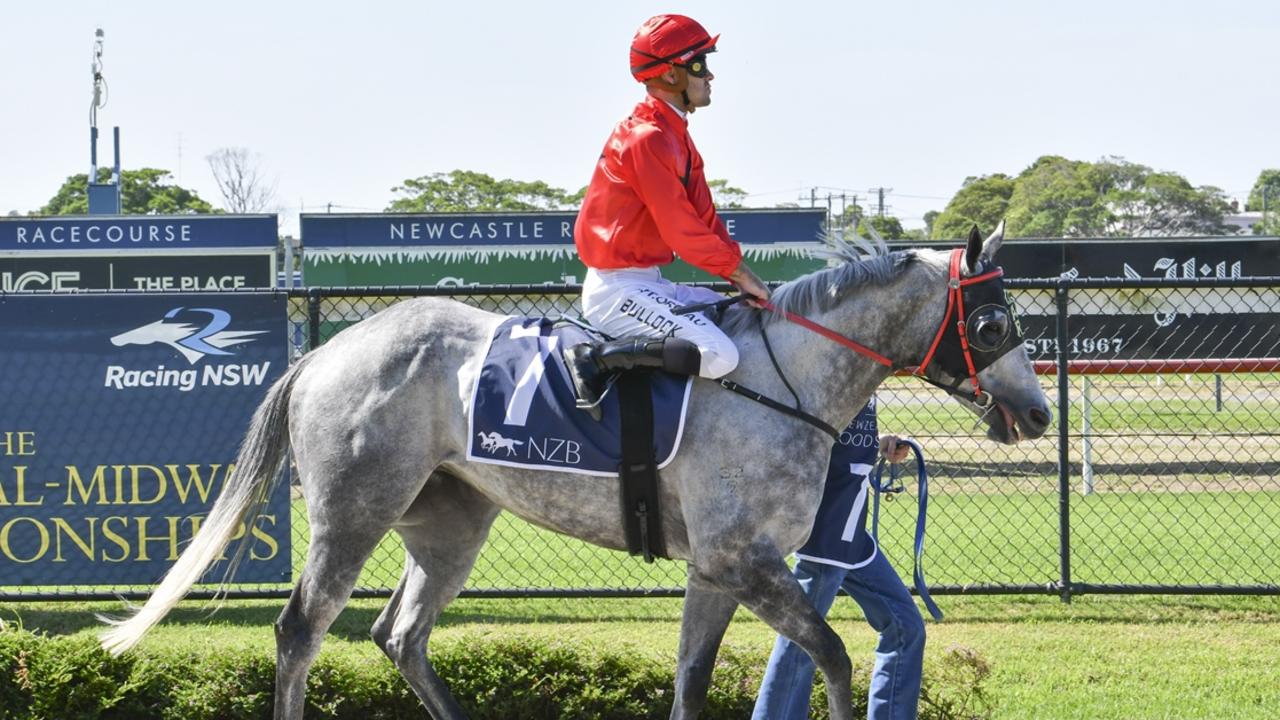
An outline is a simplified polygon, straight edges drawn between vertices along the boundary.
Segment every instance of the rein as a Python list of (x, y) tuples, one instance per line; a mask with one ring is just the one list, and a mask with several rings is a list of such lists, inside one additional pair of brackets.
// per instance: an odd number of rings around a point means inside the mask
[(788, 311), (780, 310), (770, 302), (766, 301), (757, 301), (764, 308), (781, 314), (789, 321), (810, 330), (871, 359), (882, 365), (892, 368), (894, 363), (884, 356), (856, 342), (837, 332), (804, 317)]
[[(943, 620), (943, 613), (931, 597), (924, 578), (923, 559), (926, 517), (928, 504), (928, 476), (922, 449), (918, 443), (908, 438), (903, 440), (914, 452), (916, 458), (918, 489), (918, 508), (913, 548), (914, 553), (913, 572), (913, 582), (918, 594), (933, 618), (938, 621)], [(882, 484), (881, 477), (887, 460), (882, 456), (869, 483), (874, 493), (874, 500), (872, 516), (872, 535), (877, 547), (879, 546), (878, 529), (880, 498), (883, 493), (894, 494), (904, 492), (907, 488), (898, 480), (898, 464), (890, 464), (890, 478)]]
[[(722, 378), (714, 380), (720, 386), (781, 413), (799, 419), (822, 431), (838, 442), (840, 432), (831, 425), (802, 409), (799, 397), (788, 381), (774, 354), (761, 319), (760, 331), (775, 371), (795, 400), (795, 406), (791, 407), (736, 382)], [(747, 300), (750, 296), (744, 294), (714, 302), (700, 303), (682, 306), (673, 310), (673, 314), (682, 315), (694, 312), (710, 312), (714, 322), (718, 323), (721, 313), (731, 305)]]
[(803, 410), (799, 397), (789, 382), (774, 353), (762, 318), (760, 318), (760, 332), (767, 352), (775, 371), (795, 401), (794, 407), (787, 406), (771, 398), (732, 381), (721, 378), (715, 381), (723, 387), (784, 414), (797, 418), (823, 431), (837, 441), (839, 440), (839, 431), (821, 419)]

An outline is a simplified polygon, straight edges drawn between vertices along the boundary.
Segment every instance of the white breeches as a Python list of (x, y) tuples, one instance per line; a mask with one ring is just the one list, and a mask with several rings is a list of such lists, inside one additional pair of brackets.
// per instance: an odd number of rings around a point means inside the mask
[(618, 338), (631, 336), (680, 337), (696, 344), (701, 353), (700, 376), (715, 379), (730, 372), (738, 365), (739, 353), (731, 339), (703, 314), (673, 315), (670, 310), (683, 305), (722, 300), (724, 296), (710, 289), (678, 285), (663, 278), (657, 267), (609, 270), (588, 269), (584, 281), (582, 295), (583, 314), (587, 321), (605, 333)]

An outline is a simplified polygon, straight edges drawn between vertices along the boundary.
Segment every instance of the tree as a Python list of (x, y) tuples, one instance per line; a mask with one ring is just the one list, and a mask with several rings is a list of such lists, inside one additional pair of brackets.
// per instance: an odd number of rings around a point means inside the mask
[[(1014, 179), (1014, 188), (1005, 211), (1006, 236), (1040, 237), (1097, 236), (1096, 230), (1105, 224), (1105, 208), (1101, 203), (1100, 195), (1103, 189), (1092, 185), (1096, 180), (1090, 177), (1085, 164), (1058, 156), (1042, 156)], [(981, 229), (991, 226), (980, 224)]]
[[(121, 175), (121, 214), (182, 214), (215, 212), (213, 207), (191, 190), (162, 182), (172, 177), (168, 170), (152, 168), (144, 168), (136, 170), (122, 170)], [(88, 214), (87, 191), (87, 173), (70, 176), (46, 205), (40, 209), (39, 214), (49, 215)], [(100, 167), (98, 182), (109, 182), (111, 169)]]
[(883, 240), (889, 241), (900, 240), (907, 236), (899, 219), (890, 215), (873, 215), (871, 216), (864, 216), (858, 226), (858, 234), (864, 238), (872, 237), (865, 227), (868, 225), (872, 226)]
[(932, 231), (937, 218), (941, 214), (940, 211), (931, 210), (924, 213), (923, 218), (925, 225), (923, 236), (918, 239), (924, 240), (932, 237)]
[(728, 179), (714, 179), (707, 182), (708, 186), (712, 193), (715, 206), (719, 209), (725, 209), (742, 208), (748, 193), (743, 189), (729, 185)]
[(1280, 235), (1280, 168), (1263, 170), (1250, 193), (1246, 207), (1246, 211), (1255, 211), (1264, 213), (1261, 220), (1253, 226), (1253, 234), (1264, 235)]
[(1044, 156), (1018, 176), (1007, 214), (1008, 235), (1027, 237), (1143, 237), (1194, 234), (1219, 234), (1228, 231), (1223, 218), (1228, 208), (1224, 194), (1219, 189), (1207, 186), (1196, 188), (1177, 173), (1155, 171), (1148, 167), (1118, 158), (1105, 158), (1095, 163), (1068, 160), (1057, 156)]
[(1266, 169), (1261, 172), (1250, 193), (1245, 207), (1245, 211), (1262, 211), (1264, 190), (1266, 191), (1266, 208), (1270, 213), (1280, 208), (1280, 169)]
[(472, 171), (456, 170), (448, 173), (435, 173), (403, 181), (403, 185), (393, 188), (391, 192), (405, 195), (392, 201), (386, 210), (396, 212), (459, 212), (556, 210), (573, 208), (576, 199), (580, 203), (580, 197), (540, 181), (531, 182), (508, 179), (496, 179), (486, 174)]
[(275, 212), (275, 185), (267, 181), (262, 175), (260, 167), (261, 157), (241, 147), (217, 149), (206, 158), (223, 200), (223, 206), (229, 212), (237, 214)]
[(1117, 237), (1170, 236), (1192, 234), (1225, 234), (1231, 231), (1223, 219), (1229, 208), (1225, 194), (1220, 189), (1209, 186), (1194, 187), (1183, 177), (1175, 173), (1154, 171), (1147, 167), (1115, 159), (1095, 163), (1091, 171), (1105, 189), (1101, 196), (1102, 204), (1106, 209), (1105, 221), (1099, 235)]
[(1004, 216), (1014, 189), (1014, 180), (1003, 173), (987, 176), (966, 178), (961, 188), (942, 211), (936, 215), (930, 228), (930, 238), (936, 240), (952, 240), (966, 237), (971, 227), (976, 224), (985, 231), (994, 228)]
[(1210, 186), (1194, 187), (1177, 173), (1162, 172), (1118, 158), (1105, 158), (1095, 163), (1071, 160), (1058, 156), (1042, 156), (1015, 178), (1000, 174), (968, 179), (931, 226), (930, 237), (937, 239), (961, 237), (973, 223), (985, 230), (994, 227), (1003, 217), (1007, 222), (1006, 237), (1088, 237), (1167, 236), (1187, 234), (1220, 234), (1228, 231), (1223, 218), (1228, 208), (1223, 191)]

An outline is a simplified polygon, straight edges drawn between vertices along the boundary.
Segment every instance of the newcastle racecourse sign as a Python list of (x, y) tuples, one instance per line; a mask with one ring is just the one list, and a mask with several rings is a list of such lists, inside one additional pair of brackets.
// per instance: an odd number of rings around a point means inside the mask
[[(586, 269), (578, 262), (573, 241), (576, 212), (534, 213), (303, 215), (301, 221), (307, 284), (316, 285), (471, 285), (483, 283), (555, 283), (580, 281)], [(732, 238), (740, 242), (758, 274), (770, 280), (785, 280), (825, 265), (810, 254), (820, 243), (820, 235), (825, 222), (825, 209), (771, 209), (767, 210), (729, 210), (720, 213)], [(678, 262), (665, 272), (670, 279), (686, 281), (715, 279)]]

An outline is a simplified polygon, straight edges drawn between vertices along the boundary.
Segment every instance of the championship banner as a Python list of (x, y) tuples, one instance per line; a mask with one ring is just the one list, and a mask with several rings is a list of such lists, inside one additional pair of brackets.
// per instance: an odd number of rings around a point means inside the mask
[[(288, 360), (285, 330), (287, 299), (282, 294), (223, 294), (145, 295), (7, 295), (0, 298), (0, 520), (0, 586), (27, 586), (151, 584), (159, 579), (196, 532), (227, 479), (250, 418), (268, 387), (285, 371)], [(250, 545), (234, 581), (276, 584), (291, 579), (289, 486), (282, 481), (249, 534)], [(226, 563), (218, 562), (204, 578), (208, 583), (220, 580)]]
[[(586, 270), (577, 259), (573, 239), (576, 211), (535, 213), (419, 214), (305, 214), (301, 216), (305, 281), (311, 286), (342, 286), (524, 284), (581, 282)], [(786, 280), (825, 266), (825, 261), (812, 257), (811, 251), (819, 246), (826, 217), (825, 209), (731, 209), (719, 213), (732, 237), (739, 242), (757, 274), (769, 281)], [(664, 277), (681, 282), (718, 280), (678, 260), (664, 270)]]
[(56, 216), (33, 218), (0, 218), (0, 253), (16, 251), (86, 251), (90, 253), (219, 249), (253, 247), (275, 249), (278, 240), (276, 215), (211, 215), (136, 216)]

